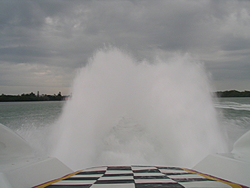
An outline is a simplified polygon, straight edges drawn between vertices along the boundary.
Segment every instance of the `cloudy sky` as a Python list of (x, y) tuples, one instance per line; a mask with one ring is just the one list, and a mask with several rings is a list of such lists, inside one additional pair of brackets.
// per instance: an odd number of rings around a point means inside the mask
[(250, 90), (250, 0), (141, 0), (10, 0), (0, 0), (0, 93), (9, 94), (19, 94), (40, 91), (39, 93), (56, 94), (60, 91), (64, 94), (68, 94), (70, 86), (78, 69), (83, 67), (96, 50), (110, 44), (128, 51), (138, 59), (150, 59), (157, 54), (189, 53), (204, 63), (207, 71), (211, 73), (216, 90)]

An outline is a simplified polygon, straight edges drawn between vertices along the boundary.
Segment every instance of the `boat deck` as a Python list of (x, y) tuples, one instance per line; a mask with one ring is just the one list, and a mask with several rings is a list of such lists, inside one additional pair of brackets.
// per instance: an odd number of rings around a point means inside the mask
[(96, 167), (78, 171), (63, 177), (34, 187), (35, 188), (40, 188), (44, 187), (51, 188), (70, 188), (68, 187), (77, 188), (133, 188), (163, 188), (167, 187), (180, 188), (187, 187), (191, 188), (196, 187), (207, 187), (205, 188), (212, 187), (221, 188), (236, 187), (234, 188), (246, 187), (228, 181), (217, 178), (197, 172), (192, 170), (176, 167), (152, 166), (104, 166), (100, 167)]

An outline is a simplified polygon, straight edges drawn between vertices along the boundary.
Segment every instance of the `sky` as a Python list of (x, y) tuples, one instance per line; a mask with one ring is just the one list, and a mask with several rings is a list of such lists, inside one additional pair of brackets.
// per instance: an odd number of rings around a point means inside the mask
[(216, 90), (221, 91), (234, 89), (239, 91), (250, 90), (250, 0), (141, 0), (0, 0), (0, 94), (18, 94), (36, 92), (51, 94), (57, 94), (61, 91), (63, 95), (69, 94), (71, 85), (77, 72), (84, 66), (97, 50), (106, 46), (114, 46), (129, 52), (139, 61), (145, 59), (150, 60), (158, 54), (170, 55), (177, 53), (190, 54), (205, 65), (206, 70), (211, 74), (212, 82)]

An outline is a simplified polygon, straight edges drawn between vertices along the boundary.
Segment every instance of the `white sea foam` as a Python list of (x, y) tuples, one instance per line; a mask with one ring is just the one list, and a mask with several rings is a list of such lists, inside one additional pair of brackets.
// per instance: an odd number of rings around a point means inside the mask
[(210, 92), (211, 90), (206, 72), (202, 64), (194, 62), (188, 55), (178, 56), (168, 59), (156, 59), (154, 63), (138, 62), (125, 53), (115, 48), (107, 50), (101, 50), (97, 52), (87, 66), (80, 71), (73, 84), (72, 97), (66, 104), (59, 121), (55, 124), (52, 143), (56, 143), (52, 149), (52, 155), (57, 157), (74, 170), (99, 165), (147, 164), (191, 167), (210, 153), (226, 152), (226, 145), (217, 120), (217, 115)]
[(234, 102), (220, 102), (222, 103), (217, 103), (216, 102), (215, 107), (225, 109), (241, 110), (243, 110), (250, 111), (250, 104), (245, 104)]

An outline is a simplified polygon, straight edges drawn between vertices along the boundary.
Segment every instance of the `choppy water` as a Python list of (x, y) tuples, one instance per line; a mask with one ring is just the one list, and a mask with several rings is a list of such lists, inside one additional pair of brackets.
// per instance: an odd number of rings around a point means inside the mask
[(48, 154), (47, 149), (48, 151), (48, 145), (47, 140), (50, 133), (50, 128), (61, 114), (64, 103), (64, 101), (55, 101), (51, 102), (0, 102), (0, 123), (10, 128), (16, 132), (20, 135), (40, 154), (44, 155)]
[[(41, 130), (45, 127), (50, 127), (59, 117), (62, 111), (65, 101), (53, 101), (49, 102), (0, 102), (0, 122), (6, 126), (17, 132), (27, 140), (31, 141), (31, 135), (35, 129), (41, 129)], [(232, 143), (236, 140), (243, 134), (249, 130), (250, 130), (250, 98), (219, 98), (217, 102), (214, 105), (218, 111), (220, 118), (220, 123), (224, 125), (228, 134), (230, 143), (230, 147), (232, 147)]]
[(230, 149), (232, 149), (232, 146), (235, 141), (243, 134), (249, 130), (250, 130), (250, 98), (220, 98), (218, 102), (214, 104), (217, 109), (218, 109), (218, 113), (220, 117), (220, 123), (224, 126), (225, 126), (228, 137), (228, 144)]
[(34, 126), (37, 127), (45, 127), (51, 125), (61, 113), (64, 102), (65, 101), (52, 101), (48, 102), (1, 102), (0, 105), (0, 122), (5, 125), (14, 130), (22, 128)]
[[(6, 102), (0, 103), (0, 123), (5, 125), (12, 129), (26, 139), (38, 152), (42, 153), (47, 154), (47, 150), (48, 144), (46, 141), (50, 130), (50, 126), (59, 118), (65, 103), (64, 100), (60, 102)], [(250, 98), (221, 98), (214, 104), (220, 117), (220, 124), (223, 124), (225, 126), (228, 137), (228, 144), (229, 148), (232, 148), (233, 143), (243, 134), (249, 130), (250, 130)], [(122, 135), (117, 134), (121, 140), (128, 134), (132, 135), (131, 138), (135, 137), (133, 130), (128, 125), (126, 132), (126, 134)], [(121, 125), (122, 123), (127, 120), (121, 119)], [(120, 127), (118, 127), (113, 130), (115, 132)], [(108, 139), (113, 139), (115, 138), (109, 137)], [(141, 129), (138, 125), (137, 129)]]

